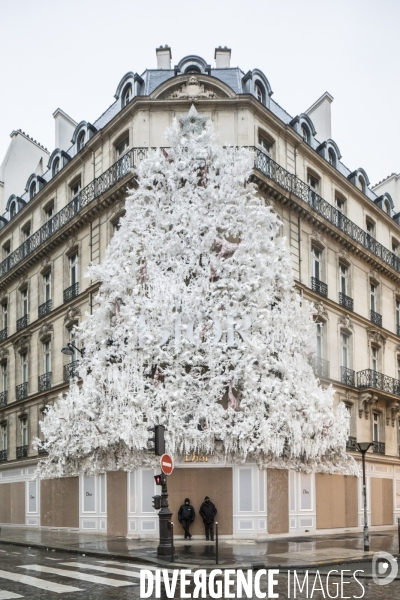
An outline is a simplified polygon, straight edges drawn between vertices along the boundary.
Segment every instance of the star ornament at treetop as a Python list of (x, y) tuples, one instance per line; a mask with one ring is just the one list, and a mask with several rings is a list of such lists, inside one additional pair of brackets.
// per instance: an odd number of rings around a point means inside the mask
[(187, 115), (178, 118), (182, 128), (182, 133), (185, 135), (191, 133), (197, 134), (201, 134), (204, 128), (204, 126), (209, 117), (203, 116), (199, 114), (193, 104), (192, 105)]

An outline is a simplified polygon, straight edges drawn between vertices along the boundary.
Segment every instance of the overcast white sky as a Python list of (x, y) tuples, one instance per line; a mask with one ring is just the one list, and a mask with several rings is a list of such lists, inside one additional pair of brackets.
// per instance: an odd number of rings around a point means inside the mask
[(400, 0), (203, 0), (196, 2), (185, 0), (45, 0), (0, 0), (0, 65), (1, 73), (0, 116), (0, 163), (9, 144), (11, 130), (20, 128), (51, 150), (55, 148), (53, 111), (59, 106), (77, 121), (84, 120), (92, 122), (111, 104), (118, 82), (127, 71), (141, 72), (156, 67), (155, 47), (167, 43), (172, 47), (172, 65), (187, 54), (198, 54), (214, 66), (214, 48), (220, 44), (232, 47), (232, 66), (238, 66), (245, 71), (257, 67), (265, 73), (274, 91), (273, 98), (294, 116), (305, 110), (326, 90), (333, 94), (332, 115), (332, 136), (340, 148), (344, 163), (350, 168), (364, 167), (372, 184), (391, 173), (400, 171), (399, 67), (400, 51)]

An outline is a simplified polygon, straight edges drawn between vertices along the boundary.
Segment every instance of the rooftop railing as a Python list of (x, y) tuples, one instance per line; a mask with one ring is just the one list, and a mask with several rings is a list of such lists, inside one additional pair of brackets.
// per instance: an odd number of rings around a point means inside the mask
[[(354, 223), (335, 207), (317, 194), (314, 189), (271, 159), (268, 155), (258, 148), (247, 147), (255, 153), (254, 167), (286, 190), (304, 201), (316, 212), (348, 236), (400, 273), (400, 259), (391, 251), (378, 242), (368, 233)], [(81, 210), (112, 187), (129, 173), (142, 159), (146, 157), (149, 149), (141, 146), (130, 150), (100, 176), (96, 178), (83, 189), (78, 196), (73, 199), (5, 259), (0, 264), (0, 278), (4, 276), (27, 256), (33, 252), (76, 216)]]

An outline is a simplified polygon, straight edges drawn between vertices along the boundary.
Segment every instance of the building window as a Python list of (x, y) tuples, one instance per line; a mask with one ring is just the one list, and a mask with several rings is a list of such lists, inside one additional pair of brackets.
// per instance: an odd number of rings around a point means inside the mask
[(307, 178), (308, 185), (316, 191), (318, 190), (319, 186), (319, 179), (310, 173), (308, 173)]
[(380, 414), (376, 413), (373, 413), (373, 441), (375, 442), (379, 442), (380, 440)]
[(377, 286), (373, 284), (370, 284), (370, 310), (376, 312), (377, 312)]
[(400, 356), (398, 356), (397, 359), (397, 379), (400, 380)]
[(21, 300), (22, 316), (24, 316), (28, 315), (29, 310), (28, 295), (28, 290), (26, 287), (21, 293)]
[(328, 162), (334, 167), (336, 167), (336, 156), (334, 151), (330, 148), (329, 147), (328, 154)]
[(400, 300), (396, 299), (396, 312), (395, 316), (396, 320), (396, 331), (397, 335), (400, 335)]
[(131, 101), (132, 95), (132, 85), (130, 84), (128, 84), (124, 89), (122, 100), (122, 106), (124, 107)]
[(10, 255), (11, 251), (11, 246), (10, 242), (7, 242), (7, 243), (3, 245), (3, 252), (4, 258), (6, 258)]
[(337, 196), (335, 198), (336, 209), (343, 213), (344, 213), (345, 207), (345, 201)]
[(43, 276), (44, 294), (44, 302), (48, 302), (51, 298), (51, 271), (49, 271)]
[(384, 203), (384, 211), (389, 215), (390, 215), (391, 209), (390, 210), (390, 205), (388, 200), (385, 200)]
[(398, 242), (392, 241), (392, 251), (394, 255), (398, 257), (399, 255), (399, 246)]
[(2, 305), (2, 329), (6, 329), (8, 326), (8, 304), (7, 302)]
[(28, 382), (28, 375), (29, 377), (28, 370), (28, 354), (29, 353), (25, 352), (21, 354), (21, 383), (23, 384)]
[(16, 203), (14, 202), (12, 202), (10, 208), (10, 219), (12, 219), (16, 214)]
[(30, 237), (31, 233), (31, 228), (30, 223), (29, 225), (25, 227), (22, 231), (22, 235), (24, 240), (26, 240)]
[(259, 134), (258, 137), (258, 143), (259, 145), (263, 150), (265, 152), (270, 156), (271, 156), (273, 143), (263, 135)]
[(50, 220), (54, 214), (54, 204), (50, 204), (52, 205), (47, 205), (44, 209), (44, 217), (46, 222)]
[(256, 84), (255, 82), (255, 95), (258, 101), (262, 103), (262, 104), (266, 103), (264, 102), (265, 96), (264, 89), (261, 83), (257, 82)]
[(366, 221), (366, 225), (367, 233), (372, 236), (374, 236), (375, 228), (375, 224), (371, 221), (367, 219)]
[(6, 361), (1, 364), (1, 378), (2, 392), (6, 392), (8, 389), (8, 365), (7, 361)]
[(357, 181), (357, 185), (358, 189), (360, 189), (364, 194), (365, 192), (365, 182), (363, 177), (362, 176), (358, 176)]
[(308, 144), (310, 144), (310, 132), (308, 128), (304, 123), (301, 127), (301, 134), (303, 138), (304, 142), (305, 142)]
[(52, 169), (52, 173), (53, 177), (59, 172), (60, 168), (60, 158), (58, 157), (56, 157), (53, 163)]
[(7, 424), (5, 423), (1, 425), (1, 431), (0, 436), (1, 436), (0, 440), (1, 444), (1, 450), (6, 451), (7, 451), (8, 447), (8, 437)]
[(317, 321), (316, 326), (316, 357), (320, 359), (323, 358), (323, 323)]
[(43, 343), (43, 351), (44, 369), (44, 373), (47, 374), (51, 372), (51, 341), (49, 340)]
[(345, 368), (349, 368), (350, 367), (349, 358), (350, 354), (349, 353), (349, 346), (350, 338), (349, 334), (341, 333), (340, 337), (341, 345), (341, 366)]
[(78, 283), (79, 278), (78, 267), (78, 253), (74, 253), (73, 255), (69, 257), (69, 270), (70, 282), (70, 286), (72, 286)]
[(73, 345), (72, 349), (73, 353), (70, 357), (70, 362), (76, 362), (78, 359), (78, 350), (75, 348), (78, 346), (76, 338), (74, 329), (71, 329), (69, 335), (69, 339), (72, 345)]
[(339, 265), (339, 291), (343, 294), (347, 296), (348, 296), (348, 274), (349, 270), (347, 266), (341, 263)]
[(320, 281), (322, 278), (322, 251), (314, 246), (312, 246), (312, 277)]
[(35, 181), (31, 183), (30, 190), (30, 199), (34, 198), (34, 197), (37, 193), (37, 185)]
[(120, 142), (116, 145), (116, 153), (117, 159), (118, 159), (125, 154), (129, 147), (129, 138), (128, 136), (125, 138)]
[(83, 148), (85, 144), (85, 131), (81, 131), (78, 136), (77, 143), (77, 150), (78, 152), (83, 149)]
[(80, 195), (81, 187), (81, 182), (80, 180), (78, 181), (72, 185), (71, 186), (71, 198), (73, 199)]
[(379, 350), (376, 346), (371, 346), (371, 367), (372, 371), (378, 371), (379, 359)]
[(20, 419), (21, 435), (21, 445), (24, 446), (28, 446), (28, 417), (24, 417)]

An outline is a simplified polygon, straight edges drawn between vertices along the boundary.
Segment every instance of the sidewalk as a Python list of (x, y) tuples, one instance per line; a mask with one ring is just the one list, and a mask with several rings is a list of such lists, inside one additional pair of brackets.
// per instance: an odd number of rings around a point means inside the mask
[[(382, 550), (394, 554), (398, 554), (398, 543), (397, 530), (373, 531), (370, 536), (370, 554), (363, 552), (363, 533), (353, 533), (325, 536), (311, 536), (286, 539), (274, 539), (262, 542), (251, 540), (219, 540), (219, 568), (279, 568), (311, 568), (331, 564), (344, 564), (371, 559), (373, 553)], [(165, 561), (158, 558), (156, 552), (158, 541), (139, 540), (60, 530), (40, 530), (2, 526), (0, 534), (0, 544), (9, 544), (70, 552), (101, 557), (123, 559), (143, 563), (165, 565)], [(179, 536), (175, 536), (175, 566), (190, 568), (215, 568), (215, 543), (202, 540), (185, 541)]]

